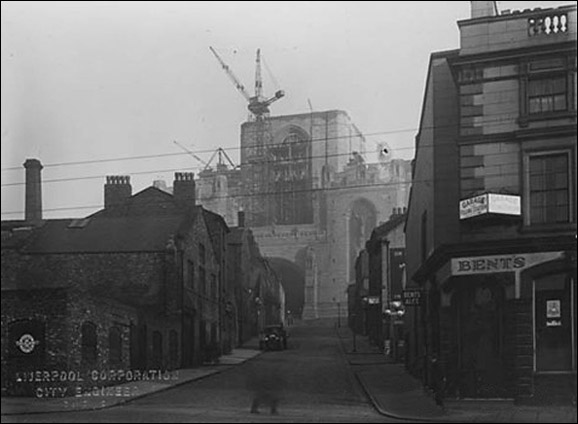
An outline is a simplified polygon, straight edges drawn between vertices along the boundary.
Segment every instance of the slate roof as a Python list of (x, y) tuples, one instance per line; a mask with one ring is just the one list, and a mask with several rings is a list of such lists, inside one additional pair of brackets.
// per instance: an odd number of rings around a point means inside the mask
[(169, 239), (191, 224), (199, 208), (184, 208), (174, 201), (173, 196), (152, 186), (132, 196), (121, 208), (111, 210), (103, 209), (86, 218), (76, 219), (60, 219), (46, 220), (37, 228), (17, 229), (26, 223), (18, 221), (2, 221), (2, 248), (20, 248), (23, 253), (38, 254), (69, 253), (143, 252), (165, 251)]
[(221, 261), (222, 256), (222, 252), (220, 246), (220, 240), (216, 237), (218, 237), (222, 229), (224, 229), (225, 239), (229, 232), (229, 228), (222, 216), (218, 214), (203, 208), (199, 207), (203, 214), (204, 220), (206, 224), (213, 251), (215, 256)]
[(385, 235), (387, 234), (400, 225), (404, 223), (406, 218), (406, 214), (399, 214), (391, 217), (389, 220), (375, 228), (372, 233), (372, 238), (374, 234), (377, 236)]
[(243, 242), (244, 238), (248, 236), (245, 235), (247, 231), (251, 230), (247, 227), (231, 227), (229, 233), (226, 238), (227, 243), (235, 244), (239, 244)]
[(41, 227), (34, 231), (34, 235), (24, 248), (23, 253), (87, 253), (110, 252), (142, 252), (161, 251), (165, 249), (169, 238), (177, 233), (184, 220), (182, 216), (164, 216), (160, 217), (148, 216), (109, 217), (103, 216), (85, 219), (85, 224), (79, 227), (74, 225), (78, 220), (49, 220)]

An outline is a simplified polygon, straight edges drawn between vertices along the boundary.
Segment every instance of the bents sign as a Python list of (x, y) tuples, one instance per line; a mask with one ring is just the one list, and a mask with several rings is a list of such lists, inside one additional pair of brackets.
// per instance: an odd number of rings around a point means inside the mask
[(499, 256), (492, 256), (461, 258), (456, 258), (452, 259), (452, 275), (464, 275), (484, 273), (508, 272), (523, 269), (526, 265), (526, 257), (523, 255), (501, 255)]

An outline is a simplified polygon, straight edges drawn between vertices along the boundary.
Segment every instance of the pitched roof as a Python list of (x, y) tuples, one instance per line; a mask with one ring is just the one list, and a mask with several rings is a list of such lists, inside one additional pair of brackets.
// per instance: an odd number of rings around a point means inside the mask
[(64, 219), (46, 220), (39, 226), (26, 231), (17, 229), (19, 222), (2, 221), (2, 248), (21, 247), (24, 253), (84, 253), (117, 252), (144, 252), (161, 251), (165, 249), (170, 238), (178, 233), (194, 220), (197, 208), (187, 208), (176, 202), (173, 196), (155, 187), (149, 187), (132, 196), (120, 207), (101, 210), (85, 218), (79, 219)]
[(79, 220), (49, 220), (41, 227), (34, 231), (34, 235), (24, 248), (23, 251), (27, 253), (86, 253), (109, 252), (142, 252), (161, 251), (165, 249), (169, 238), (177, 233), (184, 220), (182, 215), (157, 217), (153, 216), (131, 216), (115, 217), (101, 216), (85, 219), (83, 225), (77, 225)]
[(392, 216), (389, 220), (382, 224), (377, 227), (373, 230), (371, 238), (380, 236), (386, 235), (399, 226), (405, 223), (406, 214), (398, 214)]
[(229, 228), (222, 216), (216, 213), (199, 206), (198, 208), (202, 211), (203, 215), (207, 228), (213, 251), (216, 256), (220, 261), (222, 252), (222, 248), (220, 245), (220, 240), (216, 238), (223, 228), (225, 229), (225, 234), (229, 233)]

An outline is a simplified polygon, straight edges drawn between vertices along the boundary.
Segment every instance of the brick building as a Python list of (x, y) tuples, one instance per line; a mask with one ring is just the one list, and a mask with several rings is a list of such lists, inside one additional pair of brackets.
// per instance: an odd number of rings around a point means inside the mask
[(257, 336), (265, 325), (276, 324), (284, 322), (285, 310), (285, 295), (280, 277), (273, 269), (266, 258), (262, 256), (250, 228), (245, 227), (244, 212), (239, 212), (238, 226), (233, 228), (227, 237), (228, 271), (228, 292), (231, 293), (229, 308), (232, 312), (229, 316), (234, 317), (234, 321), (231, 325), (235, 337), (230, 341), (235, 345), (241, 345), (253, 337)]
[[(220, 285), (224, 279), (225, 234), (228, 230), (223, 220), (195, 205), (195, 184), (192, 173), (176, 173), (172, 195), (152, 186), (133, 195), (129, 177), (121, 176), (108, 177), (104, 189), (105, 208), (85, 218), (42, 220), (40, 192), (41, 166), (37, 160), (27, 160), (26, 165), (26, 221), (2, 221), (2, 389), (12, 393), (30, 393), (39, 388), (34, 385), (18, 383), (16, 373), (30, 371), (68, 372), (84, 374), (90, 371), (172, 369), (194, 366), (218, 354), (220, 341)], [(51, 382), (66, 385), (69, 380)]]
[[(359, 333), (368, 335), (371, 342), (382, 349), (386, 346), (387, 353), (395, 358), (402, 349), (405, 339), (403, 333), (403, 314), (401, 306), (401, 299), (404, 281), (405, 269), (405, 236), (403, 231), (405, 222), (405, 208), (395, 208), (389, 220), (374, 228), (364, 250), (359, 253), (356, 264), (357, 271), (355, 287), (350, 289), (350, 307), (349, 314), (353, 316), (353, 328)], [(402, 347), (397, 349), (397, 341), (402, 341)]]
[(411, 284), (424, 289), (425, 302), (411, 315), (409, 368), (448, 397), (507, 398), (537, 402), (576, 402), (576, 133), (576, 6), (518, 11), (498, 11), (494, 1), (472, 1), (472, 18), (458, 22), (461, 36), (460, 49), (431, 55), (416, 151), (406, 230), (408, 278)]

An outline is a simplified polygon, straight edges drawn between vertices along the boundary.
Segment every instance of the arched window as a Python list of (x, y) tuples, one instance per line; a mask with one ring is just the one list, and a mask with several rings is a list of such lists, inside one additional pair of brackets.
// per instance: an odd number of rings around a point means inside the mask
[(310, 154), (311, 144), (310, 139), (306, 132), (299, 128), (290, 128), (280, 144), (276, 145), (269, 150), (273, 159), (272, 176), (273, 190), (276, 194), (275, 211), (274, 216), (276, 224), (300, 224), (313, 222), (313, 213), (311, 193), (311, 173)]
[(82, 325), (81, 330), (81, 351), (82, 361), (91, 364), (96, 362), (97, 356), (97, 329), (95, 324), (87, 321)]
[(118, 364), (122, 363), (122, 338), (120, 329), (115, 326), (110, 328), (109, 333), (109, 362), (112, 364)]
[(163, 341), (162, 334), (158, 331), (154, 331), (152, 336), (153, 352), (153, 365), (156, 367), (161, 367), (163, 362), (163, 345), (162, 347)]
[(169, 334), (169, 360), (172, 368), (177, 368), (178, 366), (178, 334), (176, 330), (171, 330)]

